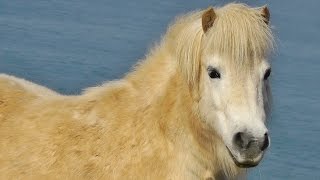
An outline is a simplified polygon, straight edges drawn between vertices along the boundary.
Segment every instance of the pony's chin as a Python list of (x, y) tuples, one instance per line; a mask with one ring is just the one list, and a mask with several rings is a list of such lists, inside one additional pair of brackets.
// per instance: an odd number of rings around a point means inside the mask
[(229, 153), (233, 160), (236, 165), (241, 168), (249, 168), (257, 166), (260, 162), (262, 160), (263, 156), (264, 153), (262, 151), (260, 154), (253, 158), (244, 158), (240, 156), (240, 157), (234, 155), (231, 150), (227, 147), (225, 148), (227, 148)]

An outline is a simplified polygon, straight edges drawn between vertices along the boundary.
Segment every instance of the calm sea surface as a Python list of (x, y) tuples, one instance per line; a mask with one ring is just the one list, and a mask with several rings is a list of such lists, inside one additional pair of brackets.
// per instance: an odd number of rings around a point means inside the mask
[[(146, 52), (160, 37), (165, 31), (168, 24), (177, 15), (201, 8), (205, 8), (209, 5), (221, 5), (229, 1), (189, 0), (155, 0), (123, 1), (97, 0), (93, 1), (83, 0), (0, 0), (0, 71), (28, 79), (65, 94), (72, 94), (79, 93), (83, 88), (100, 84), (104, 81), (122, 77), (138, 59), (143, 58)], [(278, 47), (273, 59), (273, 74), (272, 78), (274, 102), (273, 113), (269, 126), (271, 131), (272, 145), (260, 167), (250, 170), (249, 179), (276, 180), (320, 180), (320, 120), (318, 115), (320, 108), (320, 24), (319, 14), (320, 1), (316, 0), (301, 1), (297, 0), (272, 0), (266, 1), (248, 0), (243, 2), (256, 6), (268, 4), (270, 8), (273, 28), (278, 40)]]

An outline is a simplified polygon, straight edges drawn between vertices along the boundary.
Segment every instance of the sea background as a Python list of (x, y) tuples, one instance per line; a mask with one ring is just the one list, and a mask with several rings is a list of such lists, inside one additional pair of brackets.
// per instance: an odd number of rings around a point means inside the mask
[[(170, 22), (178, 15), (200, 8), (205, 8), (211, 5), (221, 5), (232, 1), (214, 0), (119, 0), (115, 1), (105, 0), (0, 0), (0, 72), (18, 76), (46, 86), (64, 94), (79, 94), (85, 87), (98, 85), (106, 81), (123, 77), (138, 60), (143, 58), (150, 47), (160, 40)], [(268, 3), (271, 13), (271, 24), (277, 39), (278, 46), (272, 58), (273, 72), (272, 71), (273, 111), (269, 126), (271, 137), (271, 147), (261, 164), (256, 168), (249, 171), (249, 179), (272, 180), (320, 180), (320, 120), (318, 114), (320, 110), (320, 22), (319, 14), (320, 1), (316, 0), (303, 1), (299, 0), (247, 0), (242, 2), (254, 6), (261, 6)]]

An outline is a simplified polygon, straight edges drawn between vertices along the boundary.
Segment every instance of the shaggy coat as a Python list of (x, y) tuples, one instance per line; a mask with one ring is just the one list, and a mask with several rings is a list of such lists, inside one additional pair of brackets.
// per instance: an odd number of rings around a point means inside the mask
[[(199, 109), (199, 102), (201, 98), (201, 91), (199, 79), (201, 60), (201, 53), (207, 46), (202, 45), (210, 40), (202, 41), (204, 33), (201, 27), (201, 18), (204, 11), (197, 11), (178, 18), (170, 27), (159, 45), (153, 48), (147, 57), (136, 66), (133, 71), (120, 80), (109, 82), (97, 87), (87, 89), (79, 96), (65, 96), (43, 87), (22, 79), (7, 75), (0, 75), (0, 179), (208, 179), (232, 179), (241, 176), (245, 170), (236, 166), (221, 139), (202, 119)], [(216, 43), (212, 51), (243, 59), (247, 56), (259, 56), (266, 53), (269, 48), (271, 36), (264, 17), (259, 14), (257, 9), (253, 9), (241, 4), (233, 4), (220, 8), (215, 8), (217, 31), (208, 29), (208, 37)], [(250, 33), (238, 35), (223, 29), (227, 21), (223, 22), (225, 16), (229, 21), (247, 29), (242, 30)], [(245, 41), (228, 53), (224, 39), (217, 36), (224, 36), (230, 39), (245, 36)], [(256, 30), (261, 26), (264, 32)], [(243, 62), (243, 66), (251, 66)], [(236, 28), (229, 24), (230, 28)]]

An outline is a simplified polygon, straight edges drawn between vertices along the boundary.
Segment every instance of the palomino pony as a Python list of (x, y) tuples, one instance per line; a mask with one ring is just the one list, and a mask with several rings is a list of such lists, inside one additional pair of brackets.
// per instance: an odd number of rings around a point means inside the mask
[(90, 88), (78, 96), (65, 96), (22, 79), (7, 75), (0, 75), (0, 179), (6, 179), (214, 179), (235, 179), (245, 177), (246, 168), (258, 165), (269, 145), (268, 131), (265, 125), (269, 110), (269, 85), (270, 65), (267, 58), (272, 49), (273, 39), (269, 25), (269, 12), (266, 7), (252, 8), (242, 4), (230, 4), (220, 8), (214, 8), (193, 12), (179, 18), (169, 27), (168, 31), (159, 45), (153, 48), (149, 55), (130, 73), (120, 80), (107, 83), (101, 86)]

